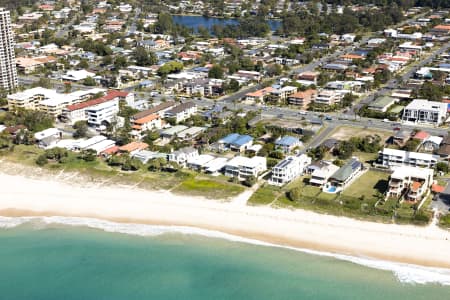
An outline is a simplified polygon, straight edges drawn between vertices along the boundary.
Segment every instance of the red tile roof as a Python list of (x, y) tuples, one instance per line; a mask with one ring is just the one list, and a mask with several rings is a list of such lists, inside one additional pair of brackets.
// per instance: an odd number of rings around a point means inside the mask
[(445, 188), (445, 187), (440, 185), (434, 184), (432, 186), (432, 192), (436, 193), (440, 193), (444, 192)]
[(118, 97), (122, 98), (127, 96), (128, 92), (119, 91), (113, 90), (107, 92), (107, 94), (99, 98), (72, 105), (67, 106), (67, 110), (72, 111), (73, 111), (86, 108), (92, 106), (96, 105), (113, 100)]
[(424, 140), (428, 138), (430, 135), (430, 134), (424, 131), (419, 131), (419, 133), (418, 131), (414, 137), (414, 139)]

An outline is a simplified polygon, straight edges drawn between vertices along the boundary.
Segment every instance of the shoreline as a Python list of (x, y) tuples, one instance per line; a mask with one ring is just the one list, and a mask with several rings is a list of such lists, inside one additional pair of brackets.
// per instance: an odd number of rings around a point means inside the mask
[(0, 180), (3, 190), (0, 202), (0, 215), (12, 217), (27, 216), (56, 216), (96, 218), (115, 222), (160, 225), (186, 226), (216, 231), (287, 247), (301, 248), (346, 255), (432, 267), (450, 268), (450, 232), (433, 226), (423, 227), (377, 223), (356, 220), (344, 217), (318, 214), (310, 211), (298, 210), (276, 209), (268, 207), (257, 207), (242, 205), (236, 202), (223, 202), (188, 196), (175, 195), (169, 192), (141, 190), (128, 188), (102, 187), (83, 187), (47, 178), (33, 179), (18, 175), (9, 175), (0, 173)]

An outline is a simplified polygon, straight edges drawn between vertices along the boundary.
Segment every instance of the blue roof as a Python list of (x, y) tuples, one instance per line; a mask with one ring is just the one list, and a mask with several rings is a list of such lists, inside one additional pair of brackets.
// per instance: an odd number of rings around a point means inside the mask
[(276, 140), (276, 145), (285, 146), (291, 146), (295, 144), (299, 143), (299, 139), (291, 136), (285, 136), (283, 137), (277, 141)]
[(248, 135), (241, 135), (236, 133), (232, 133), (223, 138), (218, 142), (226, 144), (231, 144), (235, 146), (239, 147), (253, 140), (253, 137), (252, 137)]
[(236, 133), (231, 133), (233, 134), (230, 134), (220, 140), (219, 142), (227, 144), (230, 144), (240, 137), (240, 135)]
[(238, 138), (231, 143), (232, 144), (239, 147), (246, 144), (254, 139), (251, 136), (247, 135), (240, 135)]
[(209, 68), (205, 67), (198, 67), (191, 69), (196, 72), (208, 72), (209, 70)]

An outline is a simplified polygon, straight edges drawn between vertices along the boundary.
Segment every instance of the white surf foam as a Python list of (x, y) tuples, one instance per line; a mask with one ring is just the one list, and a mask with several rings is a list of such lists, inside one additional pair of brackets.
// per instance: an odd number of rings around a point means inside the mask
[(0, 228), (13, 228), (26, 223), (34, 223), (38, 227), (54, 224), (59, 224), (68, 226), (85, 227), (100, 230), (107, 232), (143, 236), (157, 236), (170, 233), (175, 233), (187, 235), (197, 235), (212, 238), (224, 239), (229, 241), (264, 246), (282, 248), (325, 257), (329, 257), (350, 262), (368, 267), (392, 272), (398, 279), (401, 283), (420, 284), (433, 284), (450, 285), (450, 269), (425, 267), (415, 265), (378, 260), (370, 258), (358, 257), (293, 247), (278, 245), (257, 240), (245, 238), (217, 231), (207, 230), (193, 227), (181, 226), (172, 226), (150, 225), (127, 223), (118, 223), (97, 219), (89, 218), (67, 217), (20, 217), (16, 218), (0, 216)]

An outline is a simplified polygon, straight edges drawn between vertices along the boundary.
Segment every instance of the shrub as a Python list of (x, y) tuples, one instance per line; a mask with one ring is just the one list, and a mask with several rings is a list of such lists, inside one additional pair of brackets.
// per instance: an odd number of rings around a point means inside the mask
[(48, 162), (48, 160), (45, 154), (41, 154), (41, 156), (40, 154), (36, 160), (36, 164), (40, 166), (43, 166), (47, 164)]

